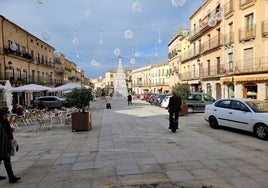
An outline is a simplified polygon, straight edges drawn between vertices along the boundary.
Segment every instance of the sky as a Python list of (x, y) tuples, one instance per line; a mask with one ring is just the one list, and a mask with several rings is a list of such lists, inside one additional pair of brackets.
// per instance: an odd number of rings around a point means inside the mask
[(181, 28), (190, 29), (190, 24), (189, 19), (193, 14), (206, 0), (0, 0), (0, 14), (53, 47), (58, 51), (64, 54), (66, 59), (74, 62), (78, 68), (83, 69), (87, 78), (104, 77), (106, 72), (117, 68), (120, 56), (124, 68), (138, 68), (147, 65), (167, 61), (168, 51), (168, 43), (171, 37)]

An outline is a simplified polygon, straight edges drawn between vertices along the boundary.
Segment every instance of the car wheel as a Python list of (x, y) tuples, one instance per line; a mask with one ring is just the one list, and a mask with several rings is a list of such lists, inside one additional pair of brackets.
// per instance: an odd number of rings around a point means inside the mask
[(218, 123), (216, 118), (214, 117), (210, 117), (209, 119), (209, 123), (210, 127), (214, 129), (218, 128)]
[(267, 138), (268, 136), (268, 128), (264, 125), (260, 125), (262, 124), (258, 125), (257, 125), (255, 129), (255, 134), (257, 138), (262, 139), (262, 140)]
[(192, 106), (188, 106), (188, 113), (193, 113), (194, 112), (194, 108)]

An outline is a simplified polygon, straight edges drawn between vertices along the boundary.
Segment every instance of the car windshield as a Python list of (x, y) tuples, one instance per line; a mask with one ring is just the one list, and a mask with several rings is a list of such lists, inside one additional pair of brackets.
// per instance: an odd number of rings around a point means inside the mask
[(265, 101), (248, 101), (246, 102), (251, 108), (254, 112), (262, 113), (263, 112), (268, 112), (268, 101), (264, 100)]

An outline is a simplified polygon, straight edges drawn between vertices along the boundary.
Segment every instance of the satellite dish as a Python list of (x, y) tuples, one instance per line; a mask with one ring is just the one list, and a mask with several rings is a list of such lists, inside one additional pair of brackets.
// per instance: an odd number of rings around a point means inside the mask
[(15, 44), (11, 44), (10, 47), (11, 50), (16, 51), (17, 49), (17, 45)]
[(213, 27), (217, 24), (217, 20), (213, 17), (211, 17), (208, 21), (208, 25), (211, 27)]
[(220, 11), (215, 14), (215, 18), (217, 21), (221, 21), (223, 19), (223, 15), (224, 16), (222, 11)]
[(60, 58), (61, 54), (59, 51), (55, 50), (53, 54), (54, 54), (54, 57), (59, 58)]

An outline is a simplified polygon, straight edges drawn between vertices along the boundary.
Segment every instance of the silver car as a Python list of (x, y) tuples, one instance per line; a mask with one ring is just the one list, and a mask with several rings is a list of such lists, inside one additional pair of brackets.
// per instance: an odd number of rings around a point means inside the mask
[(39, 97), (34, 100), (34, 102), (37, 107), (37, 108), (41, 109), (46, 108), (51, 108), (49, 109), (55, 108), (59, 108), (63, 107), (66, 103), (66, 99), (65, 98), (61, 98), (56, 96), (41, 96), (43, 97)]

